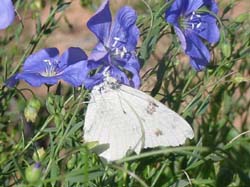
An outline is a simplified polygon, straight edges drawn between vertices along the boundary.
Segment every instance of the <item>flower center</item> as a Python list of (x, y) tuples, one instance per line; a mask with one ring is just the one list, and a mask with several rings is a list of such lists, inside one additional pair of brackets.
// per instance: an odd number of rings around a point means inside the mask
[(49, 77), (55, 76), (57, 74), (56, 69), (57, 69), (58, 61), (56, 60), (45, 59), (44, 61), (46, 65), (45, 71), (41, 73), (42, 76)]
[(197, 14), (196, 12), (192, 12), (192, 14), (188, 17), (181, 16), (179, 19), (179, 23), (180, 27), (184, 30), (189, 29), (195, 30), (200, 32), (201, 31), (201, 27), (203, 23), (201, 19), (201, 15)]
[(114, 37), (114, 39), (113, 37), (114, 41), (112, 45), (111, 46), (111, 56), (123, 58), (126, 58), (128, 54), (129, 55), (130, 54), (124, 45), (125, 43), (126, 42), (122, 40), (118, 37)]

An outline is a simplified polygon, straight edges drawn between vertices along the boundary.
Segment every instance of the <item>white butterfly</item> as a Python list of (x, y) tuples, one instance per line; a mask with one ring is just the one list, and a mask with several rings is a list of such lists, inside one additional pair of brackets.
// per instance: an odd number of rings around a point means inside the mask
[(84, 128), (84, 140), (87, 142), (97, 141), (101, 144), (107, 144), (108, 148), (99, 155), (109, 161), (113, 161), (118, 160), (124, 157), (129, 149), (130, 150), (135, 151), (138, 155), (143, 148), (151, 148), (161, 146), (177, 146), (185, 143), (186, 138), (192, 139), (194, 135), (193, 131), (189, 124), (180, 116), (176, 113), (168, 108), (163, 104), (152, 97), (139, 90), (133, 88), (119, 83), (113, 77), (107, 77), (103, 83), (94, 87), (91, 93), (91, 97), (86, 114)]

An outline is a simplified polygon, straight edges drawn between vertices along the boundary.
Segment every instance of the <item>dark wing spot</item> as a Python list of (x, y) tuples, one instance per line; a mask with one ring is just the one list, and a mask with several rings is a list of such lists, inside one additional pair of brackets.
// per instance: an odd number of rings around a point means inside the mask
[(158, 136), (162, 136), (163, 134), (163, 132), (161, 130), (157, 129), (155, 131), (155, 135)]

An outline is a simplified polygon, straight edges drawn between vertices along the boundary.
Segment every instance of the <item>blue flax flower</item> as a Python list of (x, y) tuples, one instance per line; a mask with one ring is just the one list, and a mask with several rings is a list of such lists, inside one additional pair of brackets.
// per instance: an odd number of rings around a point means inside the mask
[(9, 25), (11, 25), (14, 20), (15, 16), (15, 10), (13, 4), (11, 0), (1, 0), (0, 5), (1, 3), (0, 8), (0, 30), (6, 29)]
[[(95, 14), (87, 23), (88, 28), (95, 34), (98, 40), (97, 44), (93, 50), (89, 58), (87, 66), (91, 73), (89, 75), (85, 83), (85, 86), (90, 89), (94, 86), (102, 82), (104, 78), (104, 71), (108, 70), (108, 72), (111, 76), (115, 78), (121, 83), (129, 85), (138, 88), (140, 84), (140, 79), (139, 74), (140, 66), (137, 58), (135, 52), (136, 47), (139, 36), (139, 30), (136, 25), (137, 16), (135, 11), (130, 7), (126, 6), (121, 8), (116, 15), (114, 23), (112, 25), (112, 18), (109, 6), (109, 2), (110, 1), (106, 0), (98, 10)], [(92, 72), (94, 75), (90, 75)]]
[[(215, 43), (219, 40), (220, 34), (219, 30), (216, 23), (217, 21), (215, 17), (211, 13), (216, 14), (218, 11), (217, 3), (213, 0), (175, 0), (168, 10), (166, 10), (166, 18), (165, 16), (166, 21), (174, 26), (174, 29), (179, 39), (180, 39), (181, 45), (186, 54), (190, 57), (190, 63), (195, 70), (200, 71), (204, 69), (208, 64), (210, 60), (210, 54), (206, 46), (203, 44), (202, 39), (206, 40), (210, 43)], [(208, 9), (212, 13), (198, 11), (198, 9), (203, 7)]]
[(59, 52), (57, 48), (46, 48), (39, 51), (29, 56), (25, 61), (23, 67), (23, 71), (11, 77), (7, 82), (8, 86), (12, 87), (16, 84), (18, 80), (24, 80), (32, 86), (37, 87), (43, 84), (52, 85), (56, 84), (59, 80), (63, 80), (75, 87), (82, 85), (84, 80), (85, 75), (84, 74), (86, 66), (86, 61), (87, 57), (84, 51), (79, 48), (72, 47), (68, 49), (59, 57)]

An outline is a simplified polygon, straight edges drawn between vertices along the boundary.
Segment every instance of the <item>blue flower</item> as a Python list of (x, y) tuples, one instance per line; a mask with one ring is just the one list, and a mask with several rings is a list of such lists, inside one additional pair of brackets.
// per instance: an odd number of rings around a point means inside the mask
[[(175, 0), (168, 10), (166, 10), (166, 16), (165, 18), (168, 23), (172, 24), (177, 35), (180, 40), (182, 47), (185, 52), (190, 58), (190, 63), (195, 70), (200, 71), (204, 69), (209, 63), (210, 59), (210, 54), (206, 46), (203, 44), (202, 39), (206, 40), (210, 43), (215, 43), (219, 40), (220, 34), (218, 27), (216, 22), (217, 22), (216, 18), (211, 13), (217, 14), (218, 10), (217, 3), (213, 0)], [(206, 8), (212, 12), (210, 13), (203, 11), (198, 11), (198, 9), (203, 7)]]
[(140, 80), (139, 73), (140, 67), (135, 51), (138, 39), (139, 39), (139, 30), (136, 25), (137, 16), (135, 11), (130, 7), (126, 6), (121, 8), (116, 15), (114, 23), (112, 25), (112, 18), (109, 6), (109, 2), (110, 1), (106, 0), (98, 10), (95, 14), (87, 23), (88, 28), (95, 34), (98, 40), (97, 44), (93, 50), (89, 58), (87, 67), (88, 67), (90, 72), (95, 75), (89, 75), (85, 85), (89, 90), (94, 86), (102, 82), (104, 78), (104, 71), (108, 69), (109, 75), (117, 79), (121, 83), (129, 85), (138, 88), (140, 84)]
[(0, 11), (0, 30), (6, 29), (9, 25), (11, 25), (14, 20), (15, 16), (15, 10), (13, 4), (11, 0), (1, 0)]
[(79, 48), (72, 47), (68, 49), (59, 57), (59, 52), (57, 48), (46, 48), (39, 51), (29, 56), (25, 61), (23, 65), (23, 71), (11, 77), (6, 83), (8, 86), (12, 87), (20, 80), (24, 80), (32, 86), (37, 87), (43, 84), (52, 85), (56, 84), (59, 80), (63, 80), (75, 87), (82, 85), (86, 76), (83, 72), (87, 72), (86, 67), (87, 57), (84, 51)]

